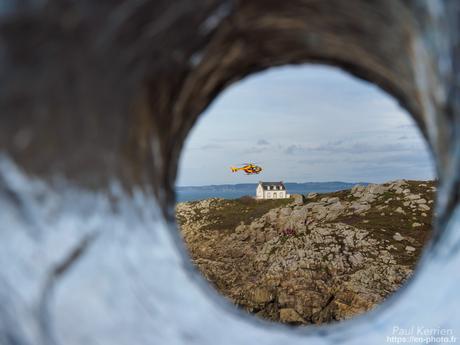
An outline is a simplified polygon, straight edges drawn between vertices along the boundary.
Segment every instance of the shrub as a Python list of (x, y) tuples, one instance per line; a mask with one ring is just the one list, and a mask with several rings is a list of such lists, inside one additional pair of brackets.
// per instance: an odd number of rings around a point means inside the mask
[(239, 198), (240, 203), (244, 205), (251, 205), (255, 203), (256, 203), (256, 201), (253, 197), (246, 195)]

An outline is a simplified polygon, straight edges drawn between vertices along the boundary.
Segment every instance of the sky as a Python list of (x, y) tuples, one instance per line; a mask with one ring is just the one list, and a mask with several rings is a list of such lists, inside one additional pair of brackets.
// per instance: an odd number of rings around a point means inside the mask
[[(313, 182), (335, 181), (380, 183), (401, 178), (422, 180), (435, 178), (434, 168), (428, 146), (409, 114), (399, 106), (393, 98), (372, 84), (356, 78), (337, 68), (319, 65), (303, 65), (273, 68), (250, 76), (230, 86), (219, 95), (201, 116), (189, 135), (181, 155), (178, 178), (176, 182), (177, 186), (194, 186), (216, 184), (252, 183), (260, 181)], [(263, 167), (263, 173), (253, 176), (231, 172), (230, 166), (253, 161)]]

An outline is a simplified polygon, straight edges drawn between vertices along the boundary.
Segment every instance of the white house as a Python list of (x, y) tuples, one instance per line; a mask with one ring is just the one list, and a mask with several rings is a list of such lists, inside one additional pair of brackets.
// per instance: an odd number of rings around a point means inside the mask
[(256, 189), (256, 199), (281, 199), (288, 198), (291, 196), (287, 192), (283, 182), (259, 182), (259, 183)]

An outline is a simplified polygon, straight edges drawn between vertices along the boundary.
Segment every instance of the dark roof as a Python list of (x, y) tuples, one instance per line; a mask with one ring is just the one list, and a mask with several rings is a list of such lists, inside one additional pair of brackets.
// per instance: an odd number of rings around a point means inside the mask
[(272, 187), (270, 189), (275, 186), (277, 187), (277, 190), (285, 190), (285, 187), (283, 182), (259, 182), (260, 185), (262, 185), (262, 187), (264, 190), (268, 190), (267, 186), (268, 187)]

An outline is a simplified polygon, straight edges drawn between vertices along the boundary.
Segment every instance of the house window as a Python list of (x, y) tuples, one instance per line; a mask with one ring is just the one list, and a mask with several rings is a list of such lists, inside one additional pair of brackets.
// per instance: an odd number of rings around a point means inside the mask
[(277, 198), (277, 194), (275, 191), (273, 194), (273, 198)]
[(267, 198), (270, 198), (271, 197), (271, 193), (269, 191), (267, 194)]

